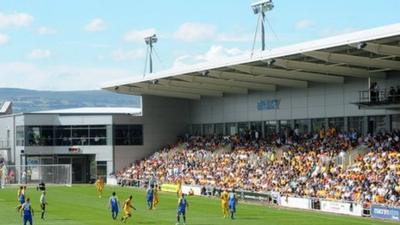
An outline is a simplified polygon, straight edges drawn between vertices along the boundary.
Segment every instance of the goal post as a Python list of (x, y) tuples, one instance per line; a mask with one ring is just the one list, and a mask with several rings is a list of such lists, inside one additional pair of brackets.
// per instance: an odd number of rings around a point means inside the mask
[(1, 182), (4, 182), (5, 185), (36, 185), (42, 182), (48, 185), (59, 185), (72, 186), (72, 166), (69, 164), (51, 164), (49, 165), (10, 165), (5, 168), (0, 168), (4, 171), (2, 171), (2, 177)]

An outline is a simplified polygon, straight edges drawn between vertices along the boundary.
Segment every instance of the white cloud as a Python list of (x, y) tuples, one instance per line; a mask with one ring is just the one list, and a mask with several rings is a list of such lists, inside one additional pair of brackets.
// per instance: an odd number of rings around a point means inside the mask
[[(11, 62), (9, 63), (0, 63), (0, 87), (10, 87), (25, 88), (43, 90), (92, 90), (101, 88), (104, 83), (114, 80), (118, 80), (138, 75), (131, 71), (117, 68), (84, 67), (79, 67), (66, 65), (52, 66), (39, 66), (32, 63), (18, 62)], [(11, 79), (3, 79), (3, 75), (8, 77)]]
[(4, 44), (8, 43), (9, 39), (9, 37), (8, 36), (4, 34), (0, 34), (0, 45), (4, 45)]
[(51, 51), (46, 49), (33, 49), (27, 56), (28, 58), (33, 59), (40, 59), (49, 58), (51, 55)]
[(187, 42), (192, 42), (209, 40), (221, 42), (246, 42), (252, 40), (252, 35), (248, 33), (241, 32), (231, 33), (225, 33), (219, 32), (216, 26), (211, 24), (200, 23), (194, 22), (187, 22), (182, 24), (178, 29), (173, 35), (174, 38), (180, 40)]
[(236, 56), (243, 55), (245, 52), (237, 48), (225, 48), (221, 46), (217, 45), (214, 45), (210, 47), (210, 48), (205, 54), (197, 55), (195, 58), (200, 61), (211, 62), (219, 62), (223, 61), (227, 58)]
[(346, 27), (344, 28), (326, 28), (320, 32), (320, 36), (324, 37), (328, 37), (343, 34), (355, 32), (361, 29), (353, 27)]
[(85, 25), (84, 30), (88, 32), (97, 32), (102, 31), (106, 29), (106, 23), (100, 18), (94, 18)]
[(190, 54), (185, 54), (177, 57), (174, 62), (173, 67), (173, 68), (177, 68), (181, 67), (195, 64), (200, 63), (204, 63), (208, 62), (217, 63), (221, 62), (227, 59), (227, 58), (246, 55), (248, 55), (251, 53), (248, 51), (244, 51), (238, 48), (224, 48), (223, 46), (217, 45), (212, 45), (209, 50), (203, 54), (192, 55)]
[(156, 30), (153, 28), (148, 28), (150, 29), (140, 30), (133, 30), (128, 32), (123, 36), (123, 40), (126, 42), (144, 42), (144, 38), (150, 36), (154, 34), (156, 34)]
[(228, 34), (224, 33), (220, 33), (216, 35), (216, 41), (225, 42), (247, 42), (252, 40), (254, 35), (246, 33)]
[(217, 28), (214, 25), (201, 23), (188, 22), (183, 24), (182, 24), (174, 34), (174, 36), (176, 39), (185, 41), (190, 42), (213, 39), (215, 37)]
[(112, 52), (112, 58), (117, 61), (132, 60), (145, 58), (145, 51), (142, 49), (126, 50), (120, 49), (118, 49)]
[(43, 26), (41, 28), (40, 26), (37, 30), (37, 34), (42, 35), (49, 35), (56, 34), (57, 31), (54, 29), (49, 27)]
[(304, 20), (300, 20), (295, 23), (295, 29), (298, 30), (302, 30), (310, 28), (314, 25), (314, 22), (312, 20), (306, 19), (302, 19)]
[(8, 14), (2, 13), (0, 11), (0, 29), (3, 28), (19, 27), (28, 26), (33, 22), (34, 18), (34, 17), (28, 14), (24, 13), (20, 13), (16, 12)]

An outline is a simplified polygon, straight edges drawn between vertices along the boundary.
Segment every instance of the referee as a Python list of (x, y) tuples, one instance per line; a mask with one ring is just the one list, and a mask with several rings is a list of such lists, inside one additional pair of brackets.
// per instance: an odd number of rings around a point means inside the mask
[(41, 219), (44, 220), (45, 218), (44, 219), (45, 209), (47, 204), (46, 197), (46, 192), (44, 191), (42, 191), (40, 198), (40, 206), (42, 211), (41, 212)]

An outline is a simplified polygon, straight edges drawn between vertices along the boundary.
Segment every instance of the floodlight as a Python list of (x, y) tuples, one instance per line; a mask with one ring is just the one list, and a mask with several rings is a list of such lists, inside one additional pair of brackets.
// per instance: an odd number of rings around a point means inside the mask
[(157, 42), (158, 38), (157, 39), (156, 34), (154, 34), (150, 36), (143, 38), (145, 39), (145, 43), (148, 45), (150, 45)]
[(152, 56), (153, 48), (153, 44), (157, 42), (158, 40), (156, 34), (154, 34), (150, 36), (144, 38), (146, 45), (148, 45), (148, 49), (146, 59), (146, 65), (147, 63), (147, 57), (149, 60), (149, 72), (152, 73), (153, 71), (153, 61)]
[(202, 71), (201, 74), (203, 76), (208, 76), (209, 72), (209, 70), (204, 70), (206, 71)]
[(363, 42), (361, 42), (357, 44), (357, 49), (362, 49), (366, 47), (367, 45), (367, 43)]
[(274, 7), (272, 0), (263, 0), (256, 2), (252, 4), (251, 5), (251, 6), (253, 10), (254, 14), (257, 14), (261, 12), (266, 13), (264, 12), (271, 11)]
[[(261, 25), (260, 23), (261, 29), (261, 43), (262, 49), (264, 52), (265, 48), (265, 26), (264, 28), (265, 15), (267, 11), (271, 11), (274, 7), (272, 0), (260, 0), (262, 1), (258, 1), (252, 4), (251, 5), (254, 14), (259, 15), (259, 22), (261, 19)], [(257, 28), (258, 30), (258, 26), (257, 24)]]
[(276, 61), (275, 59), (268, 59), (266, 62), (268, 66), (272, 66)]

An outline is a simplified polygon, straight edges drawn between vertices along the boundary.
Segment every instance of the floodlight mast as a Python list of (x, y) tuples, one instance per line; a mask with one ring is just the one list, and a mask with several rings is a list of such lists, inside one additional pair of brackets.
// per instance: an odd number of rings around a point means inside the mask
[(157, 39), (156, 34), (153, 34), (153, 35), (146, 37), (145, 38), (145, 42), (148, 46), (149, 52), (148, 50), (149, 64), (149, 73), (152, 73), (153, 71), (153, 63), (152, 56), (153, 48), (153, 44), (157, 42), (158, 38)]
[(265, 15), (267, 11), (271, 11), (274, 7), (272, 0), (262, 0), (251, 4), (254, 14), (259, 14), (261, 17), (261, 43), (262, 51), (266, 50), (265, 49)]

